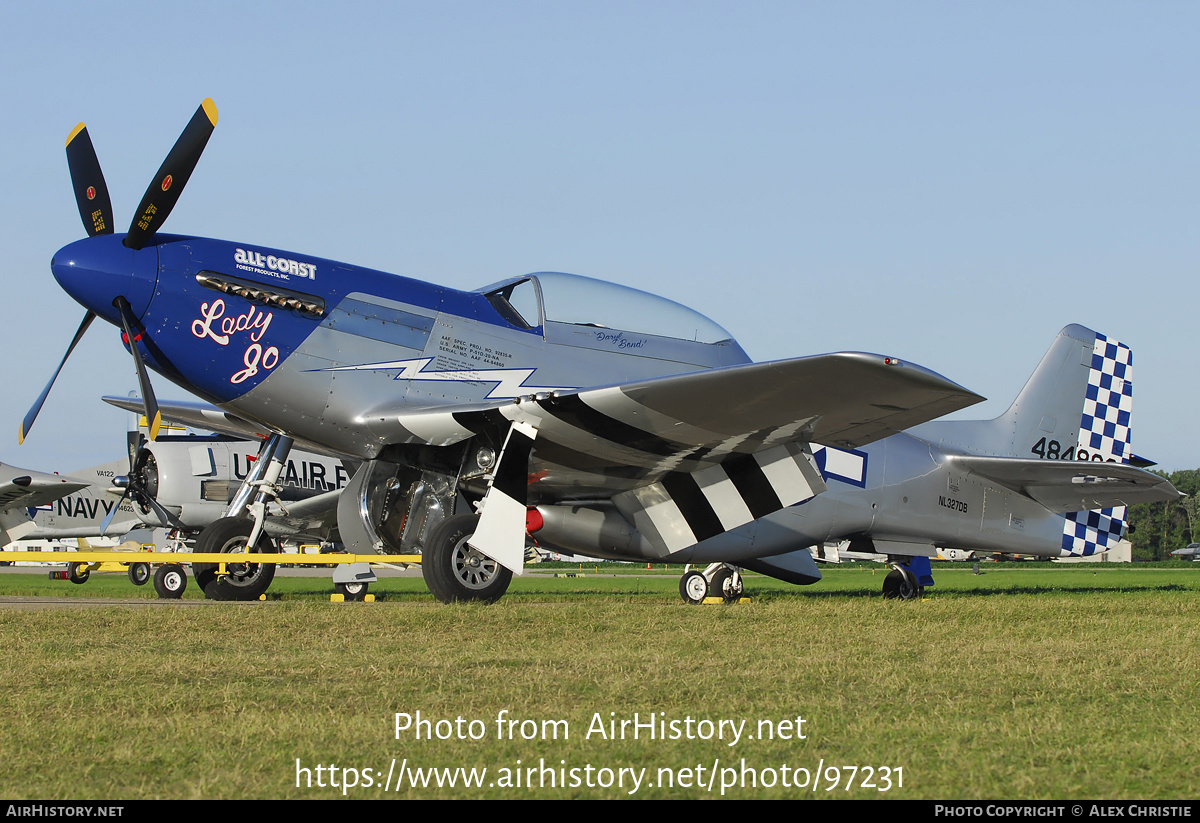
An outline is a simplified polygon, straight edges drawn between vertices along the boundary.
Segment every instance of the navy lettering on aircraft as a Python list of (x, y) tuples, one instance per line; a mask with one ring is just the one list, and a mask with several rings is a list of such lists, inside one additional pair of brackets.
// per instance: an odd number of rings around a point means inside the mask
[(117, 501), (113, 501), (72, 495), (68, 495), (48, 505), (30, 511), (50, 511), (61, 516), (80, 518), (95, 519), (98, 513), (106, 515), (112, 510)]

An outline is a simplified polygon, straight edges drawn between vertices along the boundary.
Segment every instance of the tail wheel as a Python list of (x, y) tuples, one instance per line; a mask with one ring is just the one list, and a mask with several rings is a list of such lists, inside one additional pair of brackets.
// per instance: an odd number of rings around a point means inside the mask
[(79, 584), (85, 583), (90, 578), (90, 571), (86, 563), (72, 563), (68, 568), (68, 578), (72, 583)]
[(425, 581), (434, 597), (444, 603), (475, 601), (491, 603), (502, 597), (511, 582), (512, 572), (470, 546), (468, 541), (478, 527), (479, 515), (465, 514), (448, 518), (435, 528), (423, 550), (422, 570)]
[[(227, 562), (225, 575), (219, 575), (215, 564), (193, 564), (193, 573), (208, 599), (222, 601), (255, 601), (268, 590), (275, 573), (275, 563)], [(253, 525), (251, 521), (240, 518), (222, 518), (209, 525), (201, 533), (196, 546), (196, 553), (248, 554), (253, 553), (275, 553), (278, 549), (266, 534), (261, 534), (255, 547), (247, 550), (247, 544)]]
[(894, 568), (885, 578), (883, 585), (883, 595), (885, 599), (915, 600), (921, 597), (923, 593), (923, 587), (918, 584), (909, 572), (899, 568)]

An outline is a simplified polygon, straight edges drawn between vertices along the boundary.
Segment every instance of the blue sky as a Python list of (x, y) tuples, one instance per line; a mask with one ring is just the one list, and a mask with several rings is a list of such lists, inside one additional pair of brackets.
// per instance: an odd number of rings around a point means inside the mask
[[(990, 417), (1006, 409), (1060, 328), (1078, 322), (1124, 341), (1135, 351), (1134, 449), (1170, 470), (1200, 466), (1200, 443), (1191, 426), (1200, 402), (1190, 355), (1198, 301), (1200, 5), (1180, 3), (526, 3), (45, 3), (7, 7), (0, 62), (6, 77), (0, 150), (0, 272), (8, 302), (0, 335), (10, 356), (0, 410), (11, 436), (0, 440), (0, 460), (29, 468), (69, 471), (122, 456), (126, 416), (98, 400), (137, 387), (132, 364), (113, 327), (97, 323), (67, 366), (25, 446), (16, 446), (17, 425), (59, 360), (84, 311), (57, 288), (47, 265), (57, 248), (84, 235), (71, 194), (63, 146), (73, 125), (86, 121), (108, 181), (119, 228), (127, 224), (151, 176), (200, 101), (211, 95), (221, 112), (217, 130), (165, 230), (256, 243), (469, 288), (533, 270), (568, 271), (636, 286), (688, 304), (719, 321), (758, 360), (842, 350), (878, 351), (928, 366), (991, 399), (962, 416)], [(182, 396), (161, 377), (154, 385), (163, 399)]]

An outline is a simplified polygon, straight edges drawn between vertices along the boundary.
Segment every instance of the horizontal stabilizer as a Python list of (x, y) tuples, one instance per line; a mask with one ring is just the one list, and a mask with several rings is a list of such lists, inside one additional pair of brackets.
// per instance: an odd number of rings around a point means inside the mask
[(67, 477), (17, 469), (0, 464), (0, 505), (0, 509), (23, 509), (45, 505), (74, 492), (87, 487), (89, 483)]
[(1182, 496), (1167, 479), (1148, 471), (1126, 464), (1063, 460), (1048, 460), (960, 455), (950, 458), (952, 465), (1031, 498), (1052, 511), (1063, 513), (1093, 510), (1134, 504), (1179, 500)]

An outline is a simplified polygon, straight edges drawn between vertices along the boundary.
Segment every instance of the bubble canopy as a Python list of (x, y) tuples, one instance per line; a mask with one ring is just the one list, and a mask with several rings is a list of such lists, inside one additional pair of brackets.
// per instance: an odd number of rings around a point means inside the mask
[(626, 286), (577, 275), (557, 272), (538, 272), (480, 289), (511, 323), (534, 329), (546, 322), (614, 329), (709, 344), (732, 340), (730, 333), (702, 314), (666, 298)]

